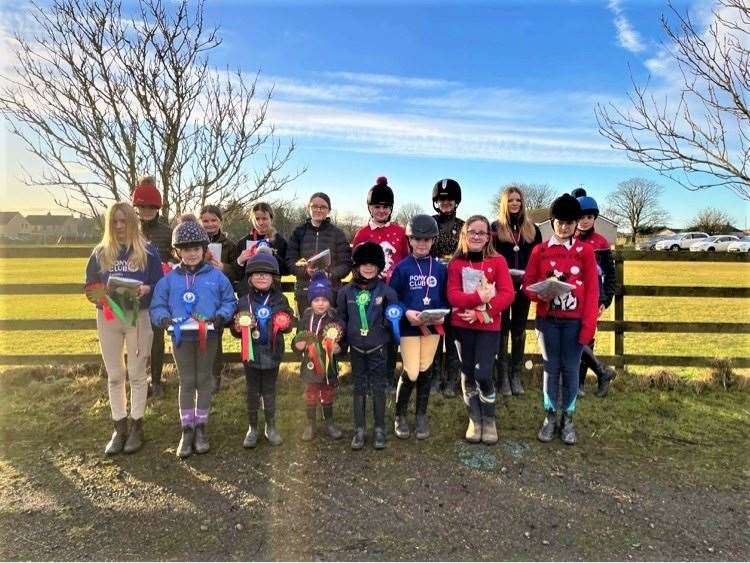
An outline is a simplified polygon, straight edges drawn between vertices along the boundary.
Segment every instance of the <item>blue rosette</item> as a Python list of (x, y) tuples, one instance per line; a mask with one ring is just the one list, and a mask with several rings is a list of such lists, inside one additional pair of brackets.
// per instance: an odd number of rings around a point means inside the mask
[(264, 305), (257, 310), (255, 315), (256, 317), (261, 335), (260, 341), (265, 344), (268, 343), (268, 323), (271, 316), (271, 309)]
[(400, 321), (403, 316), (404, 312), (403, 308), (397, 304), (391, 304), (385, 310), (385, 317), (391, 324), (392, 333), (396, 344), (400, 344)]
[(185, 318), (180, 317), (172, 319), (172, 323), (174, 346), (178, 348), (181, 344), (181, 325), (185, 320)]

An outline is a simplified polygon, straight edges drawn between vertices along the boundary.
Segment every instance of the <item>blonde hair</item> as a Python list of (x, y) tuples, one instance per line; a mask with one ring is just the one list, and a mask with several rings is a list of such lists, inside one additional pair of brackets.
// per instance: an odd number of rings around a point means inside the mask
[(461, 229), (458, 244), (455, 252), (453, 258), (466, 258), (469, 252), (468, 237), (468, 233), (469, 227), (472, 223), (480, 221), (484, 222), (487, 228), (488, 235), (483, 249), (482, 250), (483, 258), (499, 256), (492, 243), (491, 228), (489, 220), (484, 215), (473, 215), (466, 220)]
[(520, 234), (527, 243), (532, 242), (536, 235), (536, 230), (534, 224), (525, 214), (525, 200), (521, 189), (514, 185), (509, 185), (502, 192), (497, 220), (497, 236), (500, 241), (512, 243), (516, 242), (512, 235), (510, 224), (511, 214), (508, 208), (508, 202), (510, 195), (514, 193), (518, 194), (521, 200), (521, 207), (519, 213)]
[(249, 219), (254, 229), (255, 227), (255, 212), (263, 212), (269, 215), (270, 222), (268, 232), (266, 236), (269, 240), (274, 238), (276, 234), (276, 230), (273, 225), (273, 221), (274, 215), (272, 207), (268, 203), (262, 202), (258, 202), (253, 205), (249, 215)]
[[(140, 229), (139, 219), (134, 209), (128, 202), (117, 202), (108, 209), (105, 219), (105, 224), (102, 239), (94, 250), (100, 265), (101, 272), (109, 271), (117, 259), (122, 246), (132, 250), (128, 259), (129, 266), (133, 269), (139, 271), (146, 271), (147, 260), (146, 240)], [(117, 212), (121, 212), (124, 216), (126, 227), (126, 241), (122, 244), (118, 242), (114, 227), (114, 217)]]

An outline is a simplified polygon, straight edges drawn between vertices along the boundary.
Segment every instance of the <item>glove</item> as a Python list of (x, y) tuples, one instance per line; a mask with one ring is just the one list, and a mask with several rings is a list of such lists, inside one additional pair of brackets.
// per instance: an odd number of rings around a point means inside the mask
[(159, 325), (163, 330), (167, 330), (172, 323), (171, 319), (167, 318), (163, 318), (159, 323)]
[(216, 315), (213, 320), (214, 327), (216, 332), (218, 332), (222, 330), (226, 325), (228, 321), (227, 319), (220, 315)]

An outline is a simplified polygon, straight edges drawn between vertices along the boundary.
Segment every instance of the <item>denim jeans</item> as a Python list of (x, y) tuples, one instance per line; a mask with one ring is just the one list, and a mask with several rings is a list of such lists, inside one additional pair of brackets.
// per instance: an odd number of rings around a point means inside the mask
[(581, 324), (580, 319), (559, 319), (548, 317), (536, 318), (537, 334), (544, 365), (543, 384), (543, 401), (545, 411), (557, 411), (557, 399), (560, 382), (562, 379), (562, 406), (565, 413), (572, 414), (575, 410), (575, 406), (579, 383), (579, 370), (583, 346), (578, 341)]

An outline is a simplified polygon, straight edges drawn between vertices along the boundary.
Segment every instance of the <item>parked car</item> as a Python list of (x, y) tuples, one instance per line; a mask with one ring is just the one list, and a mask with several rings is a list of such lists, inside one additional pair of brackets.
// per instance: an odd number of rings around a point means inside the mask
[(655, 237), (637, 242), (635, 246), (635, 250), (645, 251), (648, 250), (654, 250), (656, 243), (673, 237), (675, 235), (660, 235)]
[(735, 242), (730, 243), (727, 248), (727, 252), (750, 252), (750, 236), (746, 236)]
[(716, 236), (711, 236), (699, 242), (693, 243), (690, 247), (690, 252), (707, 251), (726, 251), (729, 244), (738, 241), (738, 237), (731, 235), (714, 235)]
[(657, 242), (655, 246), (655, 250), (667, 250), (676, 251), (689, 249), (691, 245), (703, 239), (708, 238), (709, 234), (702, 232), (687, 232), (675, 235), (667, 239)]

